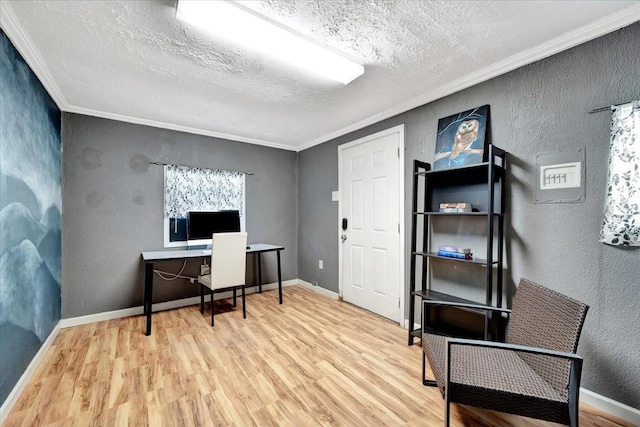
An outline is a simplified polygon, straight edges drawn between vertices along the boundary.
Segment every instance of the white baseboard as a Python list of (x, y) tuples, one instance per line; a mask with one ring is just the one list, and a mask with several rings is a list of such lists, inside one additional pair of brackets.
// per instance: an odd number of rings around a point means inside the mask
[[(138, 315), (142, 314), (143, 310), (142, 306), (111, 311), (63, 319), (60, 322), (62, 328), (67, 328), (82, 325), (103, 321)], [(171, 301), (176, 303), (195, 298), (190, 298), (176, 301)], [(154, 311), (156, 311), (156, 304), (154, 304)]]
[(50, 347), (57, 336), (61, 328), (61, 323), (59, 321), (31, 361), (5, 400), (0, 408), (0, 425), (2, 425), (27, 384), (37, 369), (47, 351)]
[(307, 288), (324, 295), (329, 297), (335, 300), (339, 300), (339, 294), (335, 292), (326, 289), (318, 286), (316, 286), (310, 283), (300, 279), (298, 279), (297, 284), (303, 287)]
[[(87, 324), (102, 321), (115, 319), (143, 314), (143, 306), (139, 306), (129, 308), (63, 319), (60, 322), (61, 328), (65, 328)], [(152, 312), (160, 311), (188, 306), (195, 305), (200, 303), (200, 296), (152, 304)], [(218, 293), (214, 296), (216, 300), (230, 298), (232, 295), (232, 291)], [(276, 282), (262, 285), (263, 290), (271, 290), (278, 289), (278, 285)], [(282, 281), (282, 286), (285, 287), (298, 284), (298, 279)], [(257, 291), (257, 286), (253, 288), (247, 288), (248, 295)], [(205, 295), (205, 302), (210, 301), (210, 295)]]
[[(409, 325), (409, 321), (408, 319), (404, 319), (404, 321), (403, 325), (404, 329), (408, 329)], [(419, 329), (421, 328), (421, 324), (417, 323), (414, 322), (414, 328), (412, 329)]]
[(580, 402), (584, 403), (616, 417), (624, 420), (634, 425), (640, 426), (640, 410), (598, 394), (587, 389), (581, 388), (580, 391)]

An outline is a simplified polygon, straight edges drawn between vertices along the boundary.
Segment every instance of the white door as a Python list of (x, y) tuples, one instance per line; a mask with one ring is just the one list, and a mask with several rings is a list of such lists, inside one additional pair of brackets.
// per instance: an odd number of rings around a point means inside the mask
[[(403, 194), (400, 187), (401, 177), (400, 156), (404, 133), (402, 125), (338, 147), (339, 151), (340, 213), (339, 224), (341, 252), (340, 287), (344, 300), (392, 320), (400, 322), (401, 274), (401, 231), (400, 220), (403, 203)], [(347, 227), (343, 230), (343, 218), (345, 218)]]

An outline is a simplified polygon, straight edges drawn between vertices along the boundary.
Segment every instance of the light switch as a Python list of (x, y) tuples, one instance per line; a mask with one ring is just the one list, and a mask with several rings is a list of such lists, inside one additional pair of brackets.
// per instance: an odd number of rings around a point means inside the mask
[(332, 191), (332, 199), (330, 200), (335, 201), (339, 201), (339, 191)]
[(574, 162), (570, 163), (566, 163), (550, 165), (540, 166), (540, 190), (572, 188), (579, 188), (581, 185), (581, 162)]
[(585, 176), (586, 172), (585, 168), (586, 152), (584, 146), (583, 148), (546, 153), (541, 153), (536, 156), (536, 167), (538, 174), (532, 184), (535, 189), (535, 203), (579, 203), (584, 202), (586, 194), (586, 190), (585, 186), (586, 180)]

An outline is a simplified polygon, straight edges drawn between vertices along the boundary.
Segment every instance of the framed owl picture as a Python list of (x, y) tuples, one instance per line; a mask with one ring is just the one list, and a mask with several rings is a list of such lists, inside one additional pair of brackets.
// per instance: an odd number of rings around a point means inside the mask
[(489, 104), (443, 118), (439, 119), (433, 170), (447, 169), (482, 163), (484, 158), (485, 149), (488, 143), (487, 130), (489, 115)]

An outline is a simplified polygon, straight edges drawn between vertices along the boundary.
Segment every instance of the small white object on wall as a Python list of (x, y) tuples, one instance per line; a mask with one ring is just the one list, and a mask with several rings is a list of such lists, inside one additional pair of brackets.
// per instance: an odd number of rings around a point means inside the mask
[(573, 162), (571, 163), (567, 163), (548, 165), (540, 167), (540, 190), (552, 189), (573, 188), (580, 187), (581, 183), (581, 162)]
[(335, 201), (339, 201), (339, 191), (332, 191), (332, 199), (330, 200)]
[(536, 191), (535, 203), (579, 203), (584, 201), (585, 197), (585, 147), (573, 150), (544, 153), (536, 155), (536, 167), (538, 174), (537, 182), (535, 187)]

